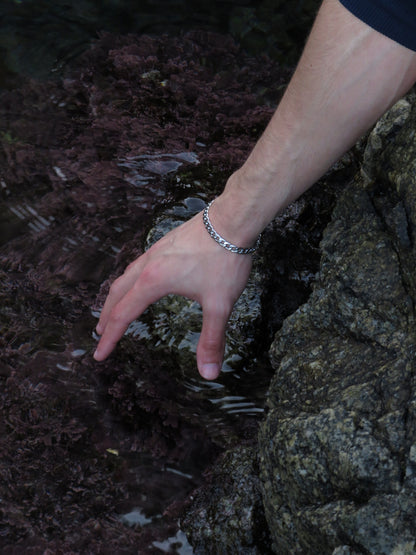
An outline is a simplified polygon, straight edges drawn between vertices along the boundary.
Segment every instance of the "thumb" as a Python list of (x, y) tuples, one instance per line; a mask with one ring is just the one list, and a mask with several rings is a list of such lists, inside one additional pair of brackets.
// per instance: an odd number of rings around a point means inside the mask
[(225, 347), (225, 332), (228, 319), (230, 312), (226, 307), (218, 304), (213, 307), (203, 307), (203, 321), (201, 333), (197, 349), (197, 364), (199, 372), (204, 379), (211, 380), (215, 379), (220, 375), (222, 365)]

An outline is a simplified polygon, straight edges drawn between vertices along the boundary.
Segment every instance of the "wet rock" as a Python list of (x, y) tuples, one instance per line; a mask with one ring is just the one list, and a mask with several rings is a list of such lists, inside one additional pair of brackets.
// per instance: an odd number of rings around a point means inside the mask
[[(259, 258), (256, 262), (263, 286), (267, 292), (262, 302), (262, 337), (255, 343), (270, 346), (270, 332), (281, 326), (284, 319), (310, 294), (310, 287), (319, 266), (318, 244), (334, 205), (335, 192), (339, 192), (354, 171), (353, 159), (347, 157), (340, 165), (330, 171), (317, 185), (316, 189), (311, 191), (274, 220), (263, 235), (263, 241)], [(217, 507), (225, 500), (232, 499), (235, 507), (252, 506), (253, 499), (247, 496), (247, 490), (254, 494), (258, 484), (256, 451), (251, 448), (236, 448), (229, 450), (226, 455), (218, 460), (210, 471), (208, 483), (201, 487), (189, 504), (184, 523), (192, 544), (197, 546), (201, 553), (217, 553), (226, 548), (228, 553), (270, 553), (271, 542), (267, 535), (262, 508), (256, 503), (256, 522), (262, 522), (261, 526), (238, 517), (237, 512), (231, 511), (229, 515), (233, 523), (232, 529), (224, 524), (222, 513)], [(250, 482), (250, 487), (241, 487), (240, 480), (234, 480), (228, 476), (239, 476), (242, 472)], [(252, 364), (253, 372), (259, 369), (259, 362), (254, 360)], [(166, 221), (172, 222), (165, 211)], [(257, 433), (257, 427), (251, 438)], [(242, 467), (238, 467), (239, 459)]]
[(228, 554), (265, 555), (270, 552), (269, 547), (270, 543), (267, 526), (264, 517), (255, 451), (252, 447), (241, 446), (232, 451), (228, 451), (214, 467), (210, 472), (208, 485), (194, 493), (192, 511), (182, 519), (181, 526), (186, 532), (196, 554)]
[(414, 274), (416, 218), (416, 107), (404, 100), (383, 119), (370, 136), (364, 158), (365, 179), (358, 179), (341, 195), (321, 244), (322, 254), (320, 273), (309, 300), (287, 319), (272, 344), (270, 355), (276, 372), (270, 387), (268, 401), (269, 413), (259, 432), (260, 463), (264, 506), (276, 554), (370, 553), (374, 554), (413, 553), (416, 545), (415, 469), (414, 465), (416, 388), (414, 359), (416, 348), (414, 303), (416, 298)]

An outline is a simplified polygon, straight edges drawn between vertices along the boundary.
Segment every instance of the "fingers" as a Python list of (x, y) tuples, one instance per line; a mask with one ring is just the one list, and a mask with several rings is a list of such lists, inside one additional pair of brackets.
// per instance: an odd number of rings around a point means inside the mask
[(251, 259), (237, 258), (221, 250), (208, 236), (202, 225), (202, 219), (198, 216), (171, 231), (128, 267), (123, 275), (115, 281), (110, 290), (97, 325), (97, 331), (101, 336), (93, 357), (98, 361), (104, 360), (111, 352), (124, 334), (131, 322), (140, 316), (150, 304), (171, 293), (199, 301), (203, 309), (203, 324), (197, 350), (197, 364), (201, 376), (209, 380), (216, 379), (220, 373), (225, 349), (225, 332), (227, 323), (233, 304), (243, 289), (250, 271)]
[(198, 369), (202, 377), (208, 380), (213, 380), (217, 378), (221, 371), (225, 347), (225, 335), (226, 327), (230, 312), (230, 308), (216, 298), (212, 304), (205, 304), (203, 307), (203, 323), (200, 337), (197, 349), (197, 363)]
[(111, 313), (116, 304), (120, 301), (133, 286), (145, 265), (145, 255), (143, 255), (127, 267), (124, 273), (113, 282), (101, 312), (100, 319), (95, 329), (100, 336), (104, 331)]
[[(123, 282), (121, 279), (110, 299), (111, 289), (110, 291), (108, 305), (106, 301), (106, 313), (100, 321), (103, 325), (102, 329), (97, 326), (97, 330), (103, 331), (95, 352), (93, 357), (98, 361), (104, 360), (112, 351), (127, 329), (130, 323), (141, 315), (149, 305), (153, 303), (167, 293), (159, 287), (164, 285), (158, 284), (153, 275), (152, 268), (148, 269), (145, 268), (136, 279), (136, 273), (133, 277), (127, 276)], [(117, 300), (128, 287), (130, 287), (118, 301)]]

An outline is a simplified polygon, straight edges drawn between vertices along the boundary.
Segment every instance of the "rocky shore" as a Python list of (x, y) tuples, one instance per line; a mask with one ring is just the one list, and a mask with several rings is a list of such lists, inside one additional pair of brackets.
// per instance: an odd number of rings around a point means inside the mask
[[(65, 76), (48, 82), (32, 79), (2, 93), (0, 107), (0, 382), (1, 448), (0, 481), (0, 549), (4, 554), (20, 552), (37, 553), (159, 553), (163, 544), (172, 550), (191, 549), (177, 523), (190, 492), (203, 482), (202, 474), (225, 449), (256, 433), (270, 376), (269, 365), (253, 374), (242, 357), (258, 362), (276, 324), (267, 323), (267, 338), (263, 339), (262, 299), (264, 286), (255, 278), (230, 329), (229, 372), (211, 389), (198, 378), (193, 351), (195, 335), (200, 327), (198, 308), (172, 299), (153, 308), (143, 321), (134, 324), (113, 357), (99, 366), (91, 359), (96, 342), (93, 331), (110, 281), (162, 231), (201, 207), (221, 189), (227, 176), (244, 160), (280, 98), (290, 71), (263, 55), (260, 60), (249, 56), (229, 37), (207, 32), (194, 32), (178, 37), (102, 36)], [(281, 218), (280, 233), (287, 237), (287, 247), (277, 249), (280, 280), (289, 284), (277, 319), (280, 323), (307, 295), (318, 258), (302, 256), (317, 247), (307, 231), (314, 219), (312, 204), (327, 222), (333, 197), (322, 200), (303, 201)], [(287, 260), (288, 248), (295, 252), (301, 278)]]

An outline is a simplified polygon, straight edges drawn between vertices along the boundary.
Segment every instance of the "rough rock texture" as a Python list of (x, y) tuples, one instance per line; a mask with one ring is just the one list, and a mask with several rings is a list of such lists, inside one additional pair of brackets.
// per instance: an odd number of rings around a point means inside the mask
[(271, 552), (269, 548), (270, 540), (267, 525), (264, 518), (255, 450), (251, 447), (242, 446), (225, 454), (210, 473), (207, 485), (196, 493), (192, 505), (192, 509), (182, 521), (181, 526), (186, 532), (196, 554), (237, 555), (241, 554), (250, 555), (265, 555)]
[(300, 553), (305, 554), (356, 553), (369, 554), (414, 553), (416, 549), (416, 433), (415, 314), (416, 284), (414, 274), (416, 254), (416, 107), (403, 100), (379, 123), (368, 141), (362, 178), (351, 184), (339, 200), (323, 239), (320, 275), (309, 301), (285, 321), (271, 348), (271, 359), (276, 372), (269, 391), (269, 413), (259, 433), (263, 498), (267, 519), (273, 539), (273, 549), (278, 555)]

